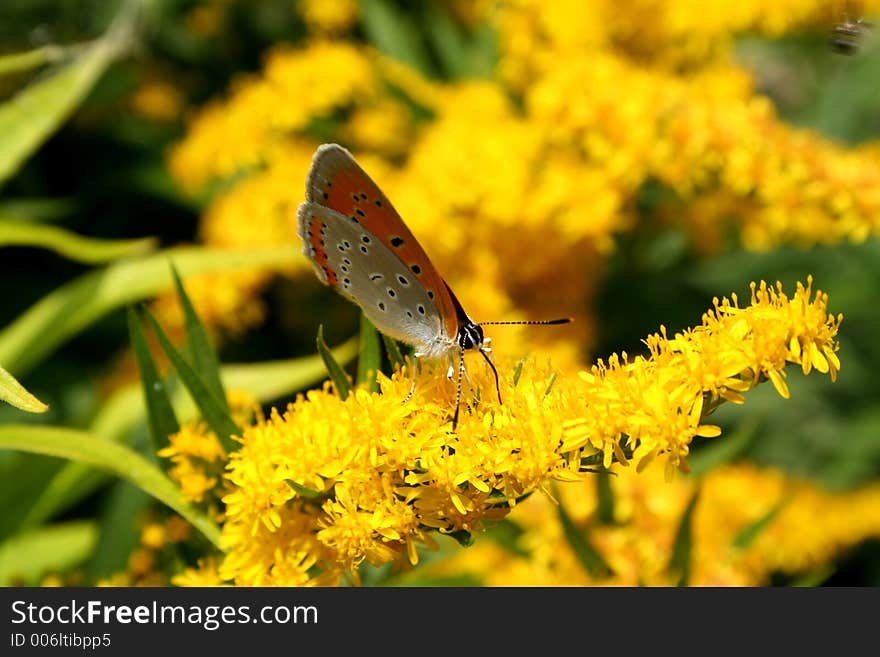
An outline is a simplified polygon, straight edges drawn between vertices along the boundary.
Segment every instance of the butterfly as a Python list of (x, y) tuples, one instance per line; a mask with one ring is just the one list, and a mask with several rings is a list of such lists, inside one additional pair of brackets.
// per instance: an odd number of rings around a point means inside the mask
[(306, 200), (298, 206), (297, 229), (303, 244), (303, 253), (311, 261), (318, 279), (357, 305), (380, 332), (414, 347), (412, 387), (403, 403), (407, 403), (415, 391), (420, 359), (449, 361), (448, 378), (458, 369), (456, 400), (452, 428), (456, 429), (460, 409), (462, 377), (467, 377), (464, 358), (465, 352), (476, 351), (482, 355), (494, 373), (499, 402), (501, 398), (497, 372), (492, 359), (491, 338), (485, 336), (482, 326), (493, 324), (561, 324), (569, 322), (570, 318), (540, 321), (474, 322), (386, 196), (347, 150), (337, 144), (325, 144), (318, 147), (306, 179)]

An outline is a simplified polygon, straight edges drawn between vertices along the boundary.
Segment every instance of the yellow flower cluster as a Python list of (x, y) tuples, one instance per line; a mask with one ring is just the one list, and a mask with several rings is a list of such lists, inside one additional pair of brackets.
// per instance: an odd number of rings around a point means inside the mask
[[(439, 577), (468, 574), (485, 586), (601, 586), (675, 585), (681, 575), (670, 568), (676, 536), (686, 509), (694, 494), (699, 493), (692, 520), (690, 582), (692, 586), (750, 586), (770, 584), (771, 575), (809, 576), (858, 543), (880, 537), (880, 485), (872, 484), (847, 492), (829, 492), (808, 481), (790, 477), (779, 471), (744, 463), (722, 466), (701, 477), (681, 477), (671, 482), (664, 481), (662, 468), (650, 467), (640, 474), (625, 468), (616, 468), (609, 481), (613, 502), (613, 521), (609, 524), (599, 524), (597, 488), (593, 480), (559, 486), (554, 490), (557, 500), (535, 495), (519, 506), (513, 520), (522, 531), (513, 545), (503, 547), (499, 542), (485, 541), (430, 566), (415, 576)], [(611, 570), (606, 576), (590, 575), (571, 545), (558, 515), (560, 505)]]
[(358, 18), (359, 9), (357, 0), (298, 0), (297, 9), (311, 31), (320, 34), (338, 34), (349, 30)]
[(700, 424), (708, 409), (723, 399), (736, 403), (744, 403), (743, 393), (768, 378), (782, 397), (788, 398), (789, 392), (784, 380), (787, 363), (798, 363), (806, 375), (814, 368), (835, 378), (840, 366), (835, 338), (842, 316), (834, 317), (827, 313), (827, 295), (817, 291), (813, 298), (811, 279), (806, 288), (800, 284), (790, 300), (777, 282), (776, 290), (763, 283), (752, 286), (751, 306), (739, 309), (736, 298), (716, 300), (714, 310), (704, 314), (702, 325), (669, 338), (664, 329), (645, 340), (651, 352), (650, 358), (612, 355), (607, 365), (601, 361), (581, 376), (589, 403), (587, 416), (567, 422), (564, 450), (588, 444), (604, 452), (604, 466), (610, 467), (613, 457), (625, 464), (628, 460), (620, 441), (625, 436), (638, 469), (642, 469), (659, 454), (667, 454), (667, 473), (670, 478), (676, 468), (687, 471), (686, 456), (694, 436), (714, 437), (720, 434), (720, 427)]
[[(221, 475), (227, 461), (227, 454), (216, 435), (204, 421), (196, 420), (182, 424), (179, 431), (168, 436), (169, 444), (158, 451), (158, 456), (171, 461), (166, 473), (180, 486), (184, 499), (203, 504), (216, 516), (220, 516), (217, 503), (222, 494)], [(234, 422), (241, 427), (251, 424), (255, 418), (261, 418), (260, 407), (252, 395), (243, 390), (232, 390), (227, 392), (227, 399)]]
[(279, 148), (283, 148), (288, 137), (305, 132), (312, 120), (354, 103), (375, 99), (380, 87), (368, 58), (361, 49), (349, 44), (319, 40), (304, 48), (280, 46), (269, 52), (261, 76), (244, 76), (236, 81), (229, 100), (215, 102), (202, 109), (194, 120), (189, 136), (174, 149), (170, 161), (171, 172), (186, 188), (197, 189), (213, 178), (226, 178), (265, 164), (266, 158)]
[(168, 470), (168, 474), (180, 486), (184, 499), (196, 502), (204, 502), (206, 495), (218, 484), (218, 475), (225, 463), (226, 453), (216, 436), (203, 421), (184, 424), (179, 431), (169, 436), (169, 445), (158, 452), (160, 457), (169, 459), (172, 464)]
[(374, 565), (417, 563), (419, 545), (433, 546), (432, 531), (462, 539), (505, 517), (522, 498), (546, 487), (551, 479), (574, 480), (593, 467), (636, 460), (640, 469), (655, 457), (667, 460), (667, 471), (685, 468), (689, 446), (695, 436), (718, 436), (721, 429), (701, 422), (722, 397), (741, 403), (741, 394), (767, 377), (784, 394), (781, 372), (787, 362), (800, 364), (806, 374), (814, 368), (834, 376), (839, 366), (835, 336), (841, 318), (828, 317), (826, 296), (799, 285), (791, 299), (763, 283), (753, 287), (752, 305), (741, 309), (726, 299), (705, 315), (701, 327), (670, 339), (661, 334), (649, 337), (650, 358), (613, 358), (578, 377), (567, 376), (533, 360), (515, 366), (500, 359), (502, 405), (490, 394), (494, 381), (486, 366), (470, 372), (473, 386), (457, 430), (451, 433), (450, 417), (455, 386), (434, 371), (409, 404), (401, 405), (410, 384), (404, 372), (380, 380), (381, 395), (357, 388), (345, 401), (326, 389), (308, 392), (282, 413), (243, 429), (241, 449), (231, 455), (227, 470), (222, 546), (226, 554), (218, 570), (221, 579), (240, 585), (292, 585), (337, 583), (343, 575), (357, 579), (357, 567), (365, 561)]
[[(781, 122), (768, 99), (756, 93), (750, 74), (730, 58), (732, 36), (749, 30), (771, 36), (840, 19), (816, 0), (789, 0), (769, 8), (752, 2), (698, 8), (690, 1), (515, 2), (474, 4), (469, 15), (498, 30), (500, 56), (496, 80), (432, 82), (354, 42), (315, 40), (303, 46), (271, 50), (262, 73), (239, 80), (227, 97), (201, 110), (171, 157), (171, 168), (179, 182), (194, 190), (217, 178), (233, 183), (209, 207), (202, 220), (201, 240), (212, 245), (288, 243), (300, 250), (292, 225), (303, 177), (316, 144), (311, 127), (320, 119), (321, 131), (353, 148), (362, 165), (379, 182), (473, 316), (482, 320), (573, 315), (579, 321), (552, 332), (502, 329), (503, 340), (523, 348), (538, 343), (559, 362), (576, 362), (593, 335), (592, 297), (617, 235), (640, 230), (639, 198), (646, 184), (659, 181), (674, 193), (651, 210), (653, 215), (690, 233), (692, 248), (702, 255), (722, 250), (733, 225), (742, 243), (753, 249), (862, 240), (880, 229), (880, 151), (875, 147), (847, 148)], [(208, 320), (240, 329), (259, 323), (262, 309), (255, 301), (269, 274), (206, 278), (206, 290), (228, 289), (228, 303)], [(192, 295), (198, 308), (211, 309), (210, 293)], [(335, 2), (325, 10), (343, 15)], [(304, 259), (300, 275), (311, 275)]]

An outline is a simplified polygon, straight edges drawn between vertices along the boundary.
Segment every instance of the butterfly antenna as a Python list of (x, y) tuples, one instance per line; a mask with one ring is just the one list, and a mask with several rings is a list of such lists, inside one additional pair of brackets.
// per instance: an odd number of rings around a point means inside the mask
[(495, 321), (481, 322), (478, 324), (483, 325), (557, 325), (569, 323), (574, 321), (573, 318), (563, 318), (548, 320), (534, 320), (512, 321)]
[(480, 352), (492, 370), (495, 377), (496, 384), (496, 388), (499, 404), (503, 403), (501, 398), (500, 389), (499, 378), (497, 370), (493, 362), (482, 348)]
[(465, 370), (464, 361), (464, 349), (459, 349), (459, 369), (457, 381), (457, 388), (455, 405), (455, 409), (452, 426), (452, 430), (455, 431), (458, 422), (460, 407), (462, 384), (462, 378)]

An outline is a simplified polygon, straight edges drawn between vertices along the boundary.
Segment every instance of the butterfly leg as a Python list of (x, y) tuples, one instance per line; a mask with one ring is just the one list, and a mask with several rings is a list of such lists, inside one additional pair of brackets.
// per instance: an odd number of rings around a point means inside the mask
[(452, 426), (453, 431), (456, 429), (458, 421), (460, 409), (461, 395), (462, 386), (461, 385), (463, 375), (466, 375), (464, 363), (464, 350), (459, 348), (459, 374), (457, 380), (457, 389), (456, 394), (455, 409)]
[(412, 397), (415, 392), (419, 369), (419, 358), (424, 355), (417, 352), (413, 354), (413, 375), (412, 384), (409, 392), (406, 397), (401, 404), (406, 404)]

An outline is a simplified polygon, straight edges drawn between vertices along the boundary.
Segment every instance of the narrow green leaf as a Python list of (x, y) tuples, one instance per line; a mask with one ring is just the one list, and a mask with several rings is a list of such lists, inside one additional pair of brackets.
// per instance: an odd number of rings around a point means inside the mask
[(360, 345), (357, 375), (357, 384), (366, 383), (369, 392), (377, 392), (379, 388), (376, 376), (381, 366), (381, 356), (379, 336), (378, 332), (366, 316), (361, 312), (360, 325)]
[(0, 220), (24, 221), (29, 223), (42, 222), (52, 222), (59, 221), (67, 217), (75, 209), (75, 203), (72, 198), (20, 198), (0, 200)]
[(335, 359), (326, 344), (323, 338), (323, 326), (319, 325), (316, 341), (318, 350), (337, 393), (342, 400), (346, 399), (351, 392), (352, 386), (345, 372)]
[(361, 0), (361, 15), (363, 28), (368, 38), (379, 50), (405, 64), (425, 74), (433, 74), (433, 67), (418, 30), (412, 19), (404, 12), (400, 11), (388, 0)]
[(557, 512), (564, 531), (565, 536), (569, 545), (586, 571), (595, 579), (601, 579), (609, 576), (612, 572), (610, 568), (599, 553), (589, 541), (586, 529), (579, 529), (560, 502), (557, 506)]
[(135, 311), (130, 306), (127, 310), (127, 320), (131, 343), (140, 374), (144, 402), (147, 413), (148, 426), (154, 454), (169, 445), (169, 435), (178, 432), (180, 428), (164, 383), (157, 370), (142, 327)]
[(597, 518), (600, 524), (606, 525), (610, 525), (614, 523), (614, 496), (610, 481), (611, 474), (608, 472), (601, 471), (596, 473), (597, 501)]
[(136, 520), (144, 516), (153, 500), (140, 489), (123, 480), (116, 479), (101, 495), (101, 505), (98, 516), (98, 541), (87, 565), (87, 581), (94, 582), (126, 570), (133, 551), (140, 545), (140, 532)]
[(31, 84), (11, 99), (0, 105), (0, 184), (14, 175), (23, 163), (66, 119), (80, 103), (120, 50), (115, 40), (101, 39), (84, 49), (82, 53), (51, 75)]
[[(323, 379), (326, 373), (326, 367), (322, 356), (317, 355), (287, 360), (248, 364), (224, 364), (221, 369), (222, 380), (227, 387), (246, 390), (257, 397), (259, 401), (266, 402), (275, 400), (307, 387)], [(330, 350), (331, 357), (338, 363), (347, 364), (353, 360), (358, 351), (359, 340), (356, 336)]]
[(817, 587), (823, 584), (836, 572), (836, 568), (834, 564), (825, 564), (819, 566), (813, 570), (802, 575), (792, 580), (788, 585), (792, 587)]
[(173, 344), (150, 311), (144, 308), (144, 312), (163, 350), (167, 355), (183, 384), (189, 392), (193, 401), (199, 409), (203, 417), (215, 433), (227, 452), (232, 452), (237, 450), (239, 446), (231, 437), (241, 432), (224, 407), (211, 391), (200, 375), (189, 365)]
[(462, 529), (446, 534), (451, 538), (453, 538), (461, 547), (470, 547), (474, 542), (472, 534), (466, 530)]
[(186, 334), (192, 355), (194, 368), (200, 375), (213, 395), (220, 401), (224, 410), (228, 413), (229, 409), (221, 380), (219, 362), (207, 332), (201, 322), (185, 290), (177, 270), (172, 266), (172, 270), (179, 299), (184, 312)]
[(13, 73), (17, 73), (40, 67), (50, 63), (56, 62), (62, 59), (68, 51), (66, 48), (54, 45), (48, 45), (25, 52), (13, 53), (0, 56), (0, 76)]
[(0, 429), (0, 449), (8, 449), (69, 459), (106, 470), (134, 484), (158, 500), (176, 511), (206, 536), (214, 545), (218, 545), (220, 532), (215, 523), (208, 517), (182, 498), (180, 489), (160, 470), (142, 456), (125, 446), (98, 438), (88, 433), (68, 428), (33, 425), (2, 425)]
[(125, 257), (140, 255), (153, 249), (156, 244), (155, 238), (148, 238), (128, 240), (106, 240), (83, 237), (59, 227), (24, 221), (8, 219), (0, 217), (0, 246), (29, 246), (46, 248), (75, 261), (88, 264), (102, 263)]
[(384, 334), (380, 334), (384, 344), (387, 357), (393, 371), (399, 371), (406, 365), (406, 361), (396, 340)]
[(0, 367), (0, 400), (4, 401), (22, 410), (33, 413), (42, 413), (48, 410), (48, 406), (42, 402), (29, 392), (8, 372), (2, 367)]
[(519, 381), (522, 374), (523, 368), (526, 361), (525, 357), (518, 361), (514, 369), (513, 380), (513, 384), (515, 388), (518, 384), (518, 380)]
[(466, 43), (460, 28), (452, 18), (447, 7), (440, 8), (434, 2), (425, 3), (424, 10), (426, 15), (424, 23), (427, 35), (442, 65), (443, 71), (449, 78), (454, 79), (469, 77), (473, 77), (476, 71), (471, 68), (466, 51)]
[(92, 552), (97, 541), (98, 533), (96, 525), (92, 520), (79, 520), (38, 528), (18, 534), (0, 544), (0, 585), (5, 587), (17, 585), (36, 586), (40, 584), (40, 579), (47, 573), (58, 573), (63, 572), (84, 562)]
[[(259, 402), (270, 402), (313, 384), (326, 376), (326, 369), (321, 356), (316, 355), (303, 358), (252, 364), (224, 365), (221, 370), (224, 383), (231, 388), (247, 390), (253, 394)], [(23, 522), (24, 526), (35, 526), (65, 510), (71, 508), (107, 481), (109, 475), (81, 463), (71, 462), (62, 467), (42, 488), (36, 496)], [(117, 391), (101, 408), (89, 429), (90, 433), (101, 438), (117, 442), (125, 440), (135, 426), (144, 421), (145, 409), (141, 384), (132, 384)], [(177, 418), (186, 421), (197, 416), (198, 410), (182, 386), (177, 386), (170, 394)], [(338, 362), (347, 363), (353, 360), (358, 350), (358, 339), (354, 337), (331, 351)], [(21, 491), (9, 491), (16, 498), (9, 503), (17, 503)]]
[(746, 550), (760, 534), (765, 529), (771, 524), (778, 514), (784, 507), (788, 503), (789, 499), (783, 499), (760, 518), (745, 527), (738, 533), (733, 542), (733, 548), (740, 550)]
[(299, 257), (298, 252), (287, 245), (265, 249), (212, 249), (201, 247), (175, 248), (136, 258), (117, 261), (105, 268), (87, 273), (48, 294), (0, 331), (0, 362), (20, 377), (52, 353), (63, 343), (112, 310), (153, 296), (170, 288), (174, 284), (167, 265), (170, 258), (183, 276), (214, 271), (231, 271), (248, 267), (274, 269), (290, 265)]
[(693, 534), (692, 529), (693, 515), (699, 496), (699, 489), (697, 489), (692, 496), (685, 510), (676, 533), (672, 554), (668, 567), (669, 572), (678, 576), (678, 586), (688, 586), (690, 579), (691, 560), (693, 541)]

